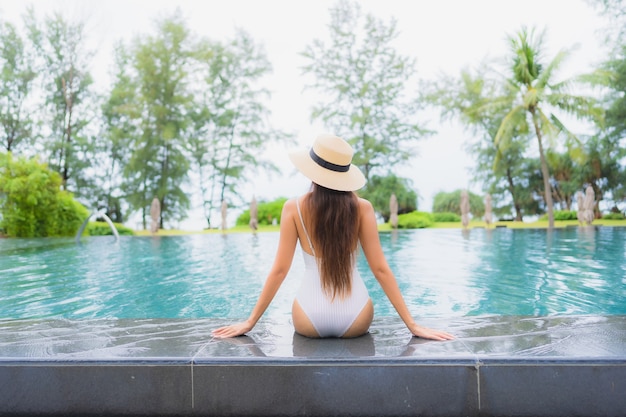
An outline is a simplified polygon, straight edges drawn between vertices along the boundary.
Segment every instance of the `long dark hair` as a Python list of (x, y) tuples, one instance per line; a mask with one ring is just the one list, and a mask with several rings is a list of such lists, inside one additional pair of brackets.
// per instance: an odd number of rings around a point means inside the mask
[(305, 202), (310, 221), (311, 236), (321, 276), (322, 287), (325, 293), (333, 297), (337, 296), (341, 298), (350, 294), (351, 288), (351, 275), (356, 259), (356, 251), (358, 243), (359, 224), (358, 207), (358, 198), (354, 192), (337, 191), (323, 187), (313, 183), (311, 192)]

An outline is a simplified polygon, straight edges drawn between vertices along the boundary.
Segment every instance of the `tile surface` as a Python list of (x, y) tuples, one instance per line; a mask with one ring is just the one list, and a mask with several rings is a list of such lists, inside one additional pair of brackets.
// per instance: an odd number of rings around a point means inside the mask
[(211, 338), (211, 330), (227, 322), (214, 320), (0, 320), (0, 413), (21, 416), (36, 414), (71, 416), (97, 415), (262, 416), (304, 415), (309, 416), (462, 416), (623, 416), (626, 400), (626, 316), (508, 317), (484, 316), (422, 321), (427, 326), (445, 329), (458, 336), (454, 341), (436, 342), (412, 337), (397, 318), (376, 318), (369, 334), (355, 339), (311, 339), (296, 335), (289, 323), (262, 322), (247, 336), (223, 340)]
[(67, 360), (115, 360), (154, 359), (197, 360), (250, 358), (314, 360), (353, 359), (466, 359), (507, 357), (512, 358), (626, 358), (626, 316), (507, 317), (499, 316), (481, 316), (422, 321), (424, 325), (448, 330), (456, 336), (455, 340), (443, 342), (430, 341), (412, 337), (398, 318), (379, 318), (374, 321), (369, 334), (356, 339), (309, 339), (296, 334), (289, 323), (262, 322), (248, 335), (230, 339), (214, 339), (210, 330), (227, 323), (219, 320), (82, 320), (78, 321), (56, 320), (0, 320), (0, 360), (16, 359)]

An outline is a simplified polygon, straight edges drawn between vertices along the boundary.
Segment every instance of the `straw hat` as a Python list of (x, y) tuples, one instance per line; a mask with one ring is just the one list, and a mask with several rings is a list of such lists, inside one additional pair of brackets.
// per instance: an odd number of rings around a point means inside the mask
[(315, 183), (326, 188), (341, 191), (354, 191), (363, 187), (366, 181), (364, 176), (357, 166), (351, 164), (353, 153), (352, 147), (342, 138), (328, 134), (322, 134), (317, 137), (310, 149), (290, 152), (289, 156), (292, 162), (300, 172)]

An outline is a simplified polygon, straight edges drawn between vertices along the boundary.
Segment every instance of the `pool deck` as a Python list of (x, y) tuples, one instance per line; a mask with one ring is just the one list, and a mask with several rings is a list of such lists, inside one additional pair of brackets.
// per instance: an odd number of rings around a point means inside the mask
[(579, 316), (523, 317), (482, 316), (421, 320), (424, 325), (445, 329), (458, 336), (454, 341), (438, 342), (412, 338), (400, 321), (394, 318), (376, 318), (369, 335), (350, 340), (333, 339), (315, 340), (295, 335), (289, 323), (261, 322), (250, 335), (228, 340), (211, 339), (210, 330), (226, 322), (213, 320), (0, 320), (0, 415), (117, 416), (557, 416), (626, 416), (626, 316)]

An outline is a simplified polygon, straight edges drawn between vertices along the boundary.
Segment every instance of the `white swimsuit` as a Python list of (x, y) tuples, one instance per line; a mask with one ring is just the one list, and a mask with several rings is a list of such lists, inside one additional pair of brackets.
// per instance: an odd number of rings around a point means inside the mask
[(313, 253), (313, 256), (303, 251), (305, 267), (304, 276), (296, 298), (299, 304), (315, 328), (320, 337), (341, 337), (348, 330), (365, 306), (369, 299), (368, 291), (355, 265), (352, 270), (350, 293), (344, 298), (338, 296), (333, 300), (325, 294), (322, 288), (320, 272), (315, 257), (315, 252), (308, 233), (304, 224), (298, 201), (296, 198), (297, 210), (310, 248)]

